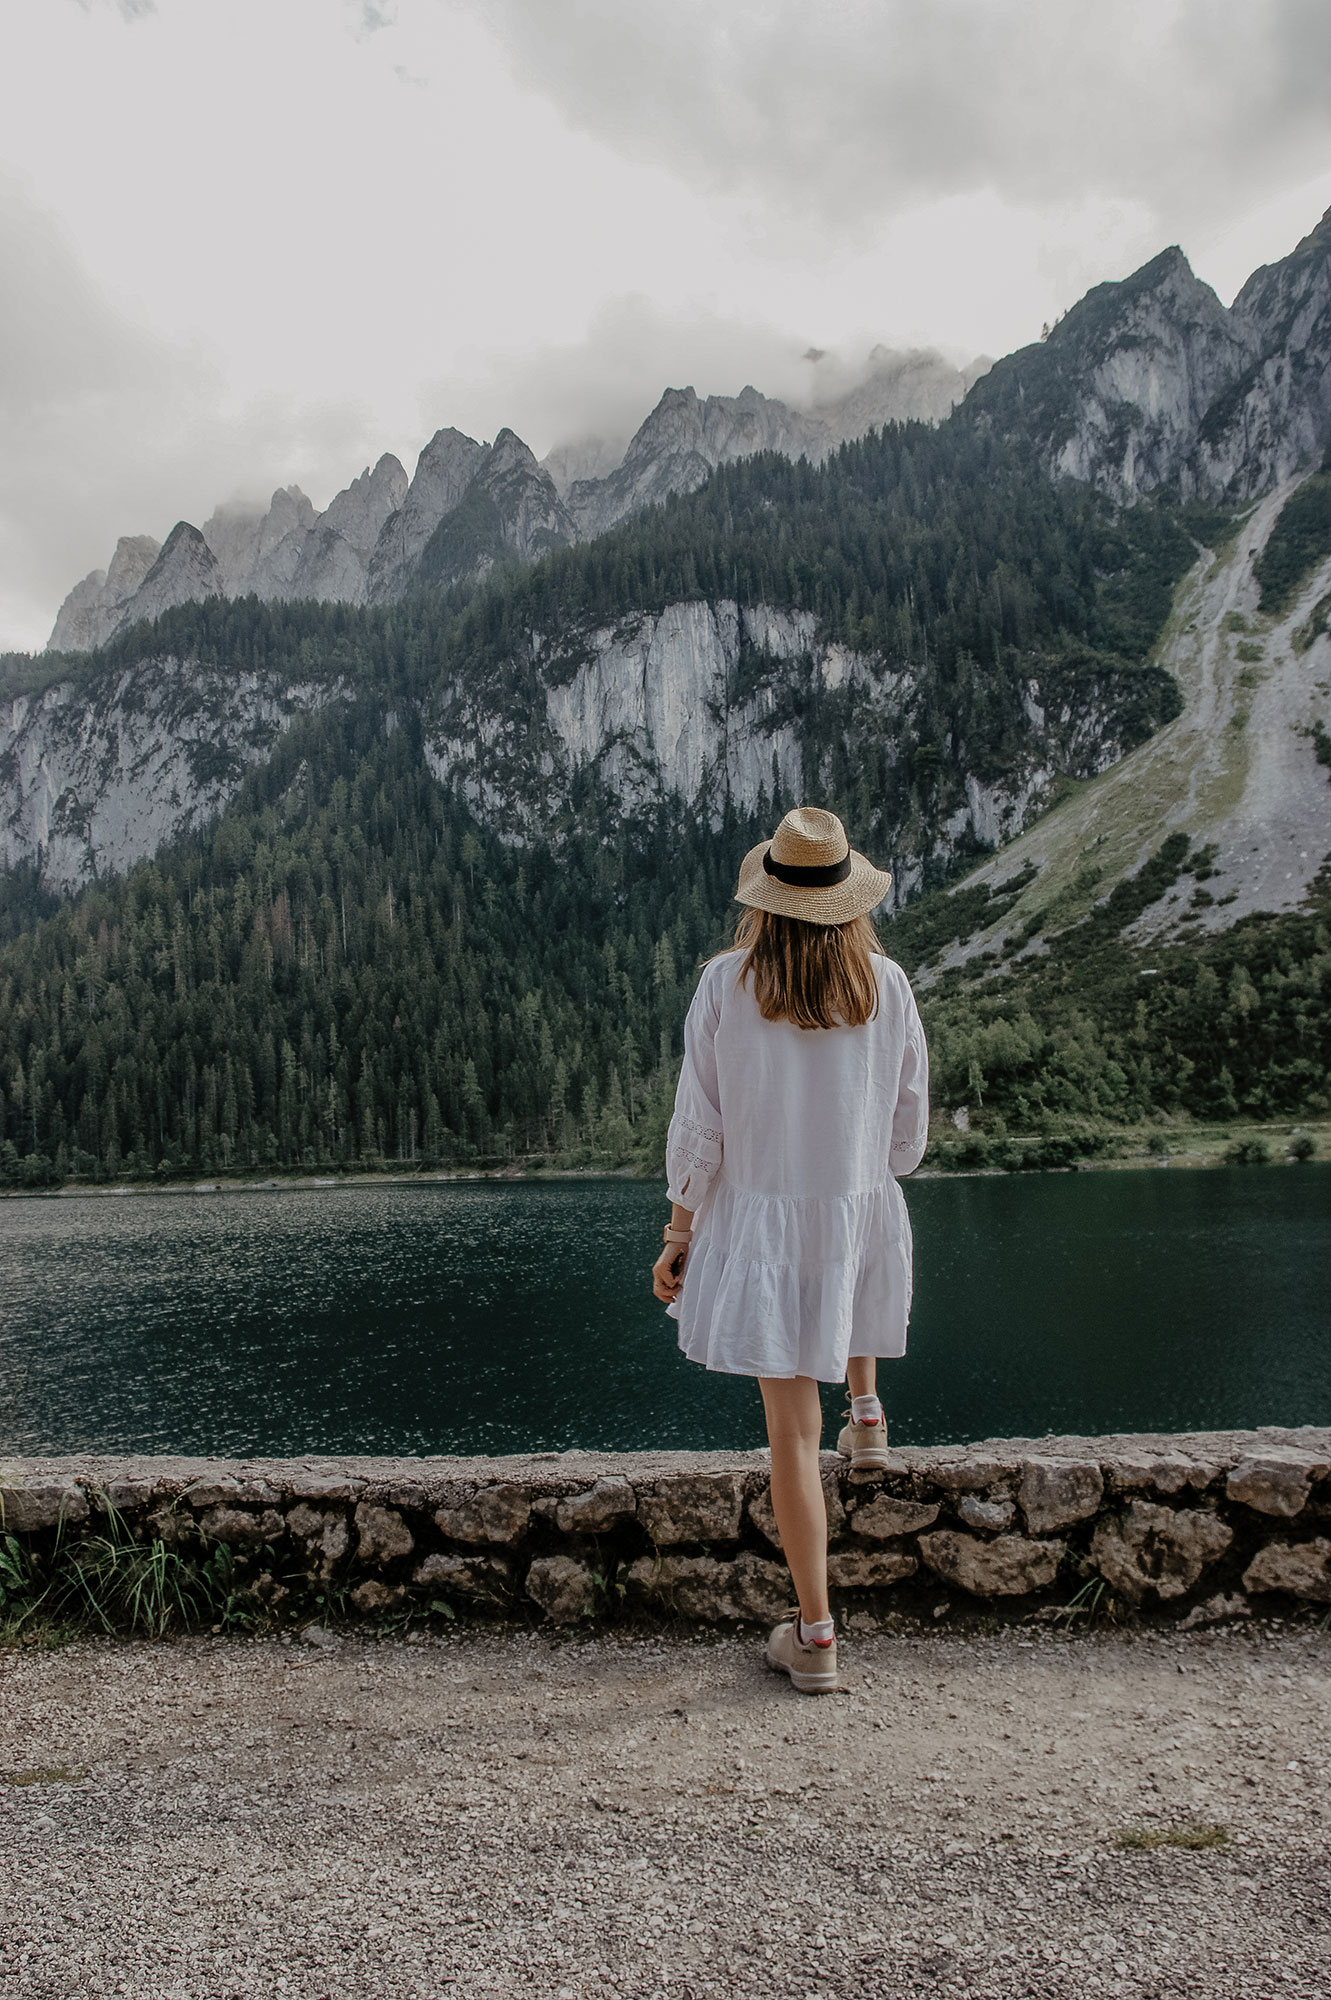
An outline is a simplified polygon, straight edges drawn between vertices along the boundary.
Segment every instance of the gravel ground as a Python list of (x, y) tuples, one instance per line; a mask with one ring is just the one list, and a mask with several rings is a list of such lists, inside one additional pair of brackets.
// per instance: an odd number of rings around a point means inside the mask
[[(762, 1671), (755, 1639), (464, 1633), (413, 1643), (342, 1639), (319, 1646), (219, 1639), (0, 1654), (0, 1996), (252, 1996), (398, 1997), (804, 1995), (1171, 1996), (1324, 2000), (1331, 1993), (1330, 1634), (1258, 1627), (1180, 1635), (862, 1634), (844, 1644), (845, 1692), (813, 1701)], [(1195, 1824), (1224, 1828), (1223, 1846), (1123, 1849), (1116, 1839)]]

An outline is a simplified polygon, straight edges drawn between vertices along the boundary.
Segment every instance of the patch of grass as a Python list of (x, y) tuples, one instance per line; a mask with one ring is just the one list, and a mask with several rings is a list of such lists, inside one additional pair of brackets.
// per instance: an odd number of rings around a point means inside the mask
[(141, 1541), (103, 1494), (104, 1525), (91, 1532), (69, 1537), (62, 1522), (49, 1556), (43, 1561), (11, 1536), (0, 1537), (0, 1640), (28, 1642), (91, 1631), (160, 1638), (170, 1631), (211, 1622), (216, 1630), (247, 1621), (233, 1582), (232, 1550), (218, 1544), (198, 1566), (184, 1559), (159, 1536)]
[(1137, 1852), (1151, 1852), (1164, 1848), (1198, 1851), (1224, 1847), (1230, 1844), (1230, 1834), (1223, 1825), (1205, 1822), (1188, 1822), (1177, 1826), (1162, 1828), (1132, 1828), (1121, 1830), (1113, 1836), (1113, 1844), (1122, 1851)]
[(86, 1768), (60, 1765), (10, 1772), (0, 1772), (0, 1783), (19, 1788), (24, 1788), (32, 1786), (79, 1782), (87, 1775)]
[[(1250, 641), (1241, 641), (1236, 648), (1237, 659), (1247, 665), (1260, 663), (1264, 658), (1264, 651), (1261, 645)], [(1244, 685), (1252, 685), (1251, 678), (1244, 676), (1239, 676)]]
[(1052, 1622), (1057, 1622), (1069, 1628), (1081, 1621), (1089, 1625), (1111, 1616), (1113, 1601), (1108, 1585), (1103, 1577), (1090, 1577), (1065, 1604), (1055, 1608)]

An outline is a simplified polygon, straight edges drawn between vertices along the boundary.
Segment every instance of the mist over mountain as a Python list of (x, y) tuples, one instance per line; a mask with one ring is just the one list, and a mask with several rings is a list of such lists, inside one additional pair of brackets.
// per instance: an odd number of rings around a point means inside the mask
[[(218, 508), (200, 530), (219, 567), (219, 595), (356, 603), (389, 603), (415, 589), (485, 572), (496, 560), (526, 560), (611, 527), (636, 508), (698, 486), (716, 466), (766, 448), (819, 463), (834, 448), (886, 422), (943, 419), (988, 365), (985, 359), (958, 370), (933, 351), (874, 348), (862, 373), (800, 410), (746, 387), (737, 397), (698, 397), (693, 389), (668, 390), (631, 439), (621, 442), (595, 437), (557, 445), (540, 466), (512, 430), (502, 430), (491, 446), (444, 427), (423, 447), (410, 482), (398, 459), (386, 453), (318, 513), (297, 486), (277, 490), (267, 508), (233, 503)], [(79, 581), (62, 604), (48, 645), (53, 652), (92, 648), (168, 603), (194, 601), (201, 587), (198, 565), (178, 542), (171, 564), (154, 580), (152, 595), (136, 603), (124, 559)], [(453, 514), (461, 514), (427, 557), (427, 545)]]

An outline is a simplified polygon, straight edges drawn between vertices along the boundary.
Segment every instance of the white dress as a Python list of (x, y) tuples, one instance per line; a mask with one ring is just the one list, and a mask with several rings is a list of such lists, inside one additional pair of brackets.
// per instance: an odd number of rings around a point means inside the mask
[(863, 1026), (808, 1030), (761, 1017), (750, 980), (741, 987), (738, 977), (744, 954), (736, 949), (705, 965), (685, 1023), (685, 1055), (667, 1142), (667, 1170), (671, 1200), (696, 1212), (681, 1294), (668, 1310), (678, 1319), (680, 1348), (691, 1359), (719, 1373), (843, 1381), (849, 1355), (898, 1357), (904, 1354), (912, 1289), (912, 1236), (897, 1177), (917, 1167), (927, 1142), (928, 1086), (926, 1042), (908, 980), (893, 960), (873, 958), (881, 999), (876, 1017)]

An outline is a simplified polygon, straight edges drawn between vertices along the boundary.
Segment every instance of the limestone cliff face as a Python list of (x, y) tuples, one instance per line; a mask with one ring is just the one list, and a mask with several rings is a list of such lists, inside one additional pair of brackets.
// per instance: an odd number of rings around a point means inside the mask
[(1256, 358), (1209, 411), (1200, 429), (1196, 457), (1200, 485), (1242, 500), (1257, 497), (1317, 460), (1331, 438), (1331, 210), (1284, 261), (1257, 270), (1236, 297), (1231, 315), (1246, 331)]
[(3, 816), (0, 820), (0, 867), (40, 859), (46, 886), (71, 892), (100, 874), (124, 871), (174, 838), (213, 819), (231, 797), (248, 766), (264, 760), (292, 716), (323, 704), (335, 693), (327, 684), (278, 686), (256, 674), (206, 668), (168, 657), (108, 673), (88, 690), (59, 683), (37, 696), (19, 696), (0, 703), (0, 772), (3, 776)]
[[(814, 615), (724, 601), (676, 603), (627, 627), (596, 630), (556, 652), (537, 636), (532, 643), (529, 679), (500, 697), (492, 688), (453, 684), (440, 691), (425, 715), (425, 755), (436, 777), (459, 785), (484, 818), (517, 839), (552, 829), (581, 772), (594, 772), (629, 809), (672, 794), (717, 819), (727, 802), (748, 810), (763, 796), (818, 794), (835, 759), (852, 764), (870, 752), (895, 764), (915, 720), (925, 673), (911, 666), (895, 670), (840, 644), (817, 640)], [(1010, 839), (1039, 811), (1057, 774), (1092, 775), (1122, 754), (1112, 718), (1092, 701), (1046, 713), (1034, 680), (1027, 689), (1028, 754), (1015, 774), (1000, 784), (966, 771), (957, 810), (931, 831), (903, 822), (894, 896), (904, 897), (918, 887), (928, 864), (969, 846)], [(808, 725), (815, 710), (820, 721), (816, 741)]]
[(1052, 473), (1087, 481), (1125, 501), (1162, 488), (1218, 502), (1249, 501), (1316, 460), (1331, 440), (1331, 210), (1287, 258), (1254, 274), (1228, 310), (1192, 272), (1180, 249), (1169, 249), (1122, 283), (1098, 285), (1041, 342), (1003, 359), (976, 385), (964, 405), (971, 418), (1033, 445)]

